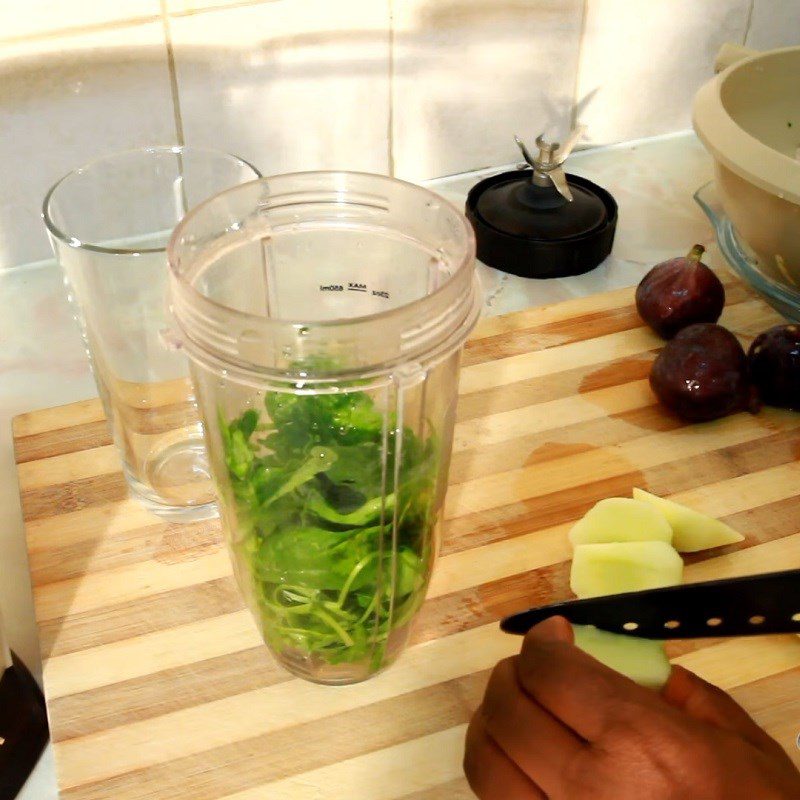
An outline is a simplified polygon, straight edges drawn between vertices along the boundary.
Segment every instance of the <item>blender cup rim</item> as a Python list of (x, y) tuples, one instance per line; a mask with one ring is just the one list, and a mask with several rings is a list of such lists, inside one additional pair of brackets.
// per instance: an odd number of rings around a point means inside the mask
[[(202, 305), (230, 315), (236, 319), (264, 328), (292, 326), (298, 328), (334, 328), (349, 324), (377, 322), (404, 315), (412, 305), (427, 302), (433, 302), (450, 287), (466, 268), (475, 272), (476, 243), (473, 229), (466, 217), (453, 203), (430, 189), (392, 176), (353, 170), (308, 170), (262, 176), (226, 189), (194, 206), (175, 227), (166, 247), (171, 281), (171, 291), (173, 298), (178, 291), (186, 291), (191, 298)], [(452, 274), (435, 290), (417, 299), (389, 309), (371, 314), (322, 320), (274, 317), (270, 318), (236, 309), (212, 299), (197, 289), (178, 272), (175, 254), (185, 227), (191, 223), (195, 215), (214, 202), (225, 196), (244, 191), (254, 184), (267, 183), (276, 179), (287, 180), (314, 176), (349, 176), (380, 180), (385, 182), (404, 186), (416, 192), (429, 197), (453, 211), (465, 234), (465, 245), (464, 252)]]
[[(260, 170), (247, 160), (237, 155), (213, 148), (190, 145), (150, 145), (112, 152), (92, 159), (62, 175), (48, 190), (42, 202), (41, 216), (48, 232), (56, 239), (72, 248), (112, 255), (136, 256), (167, 252), (169, 244), (165, 246), (149, 248), (141, 247), (133, 248), (111, 247), (81, 240), (64, 232), (53, 220), (50, 208), (52, 199), (58, 190), (71, 178), (82, 175), (86, 171), (104, 163), (125, 157), (140, 154), (168, 154), (179, 155), (185, 153), (197, 153), (226, 158), (250, 169), (256, 177), (251, 181), (260, 180), (263, 176)], [(198, 206), (194, 206), (187, 210), (186, 216)]]

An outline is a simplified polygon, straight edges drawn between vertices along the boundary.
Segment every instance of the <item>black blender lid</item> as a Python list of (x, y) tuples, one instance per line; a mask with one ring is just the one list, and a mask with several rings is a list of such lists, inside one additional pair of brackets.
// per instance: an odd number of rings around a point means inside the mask
[(531, 168), (506, 172), (483, 180), (473, 187), (467, 198), (466, 214), (475, 229), (478, 258), (489, 266), (524, 277), (550, 278), (581, 274), (594, 268), (608, 256), (612, 247), (617, 217), (617, 204), (608, 192), (587, 179), (565, 173), (560, 167), (580, 134), (578, 129), (565, 145), (549, 144), (538, 138), (539, 155), (534, 159), (518, 138), (518, 144)]
[(567, 179), (573, 200), (569, 203), (553, 186), (541, 187), (532, 182), (532, 171), (505, 173), (502, 180), (488, 183), (476, 200), (476, 213), (484, 223), (506, 234), (554, 242), (589, 233), (604, 225), (608, 216), (606, 206), (597, 193), (575, 181)]

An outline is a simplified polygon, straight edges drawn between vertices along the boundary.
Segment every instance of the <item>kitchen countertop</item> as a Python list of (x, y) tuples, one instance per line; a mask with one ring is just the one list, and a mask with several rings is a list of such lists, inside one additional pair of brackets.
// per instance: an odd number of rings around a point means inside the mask
[[(491, 316), (636, 284), (650, 265), (685, 252), (696, 242), (708, 246), (707, 263), (722, 265), (709, 223), (691, 198), (694, 191), (711, 178), (711, 162), (693, 133), (679, 134), (575, 153), (569, 160), (569, 171), (587, 177), (611, 191), (619, 205), (619, 218), (613, 254), (591, 274), (570, 278), (539, 281), (509, 276), (480, 264), (479, 269), (485, 295), (485, 312)], [(65, 298), (59, 271), (53, 261), (22, 266), (0, 272), (0, 303), (4, 309), (0, 325), (0, 476), (0, 595), (0, 601), (11, 646), (40, 678), (40, 665), (11, 438), (11, 417), (25, 411), (68, 403), (96, 395), (82, 343)], [(50, 748), (21, 794), (19, 800), (54, 800), (57, 796)], [(494, 169), (430, 181), (427, 185), (462, 207), (468, 190), (481, 178), (500, 169)]]

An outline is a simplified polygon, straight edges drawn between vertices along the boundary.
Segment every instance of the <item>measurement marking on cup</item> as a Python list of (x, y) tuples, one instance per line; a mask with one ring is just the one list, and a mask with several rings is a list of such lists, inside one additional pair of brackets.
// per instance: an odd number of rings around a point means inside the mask
[(319, 285), (319, 292), (339, 292), (348, 291), (367, 294), (385, 299), (390, 299), (390, 292), (383, 290), (370, 289), (367, 284), (355, 282), (348, 282), (347, 285), (335, 283), (329, 284), (323, 284)]

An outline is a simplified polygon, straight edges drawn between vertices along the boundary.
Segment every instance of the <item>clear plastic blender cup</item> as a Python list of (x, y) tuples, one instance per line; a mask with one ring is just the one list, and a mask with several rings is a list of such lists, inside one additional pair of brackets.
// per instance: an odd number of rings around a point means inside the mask
[(404, 647), (410, 623), (424, 600), (438, 546), (455, 416), (460, 351), (480, 309), (471, 227), (456, 209), (428, 190), (383, 176), (322, 171), (266, 178), (228, 190), (190, 212), (174, 233), (169, 249), (172, 312), (179, 336), (188, 355), (236, 578), (273, 655), (293, 674), (321, 683), (342, 684), (363, 680), (391, 663)]

